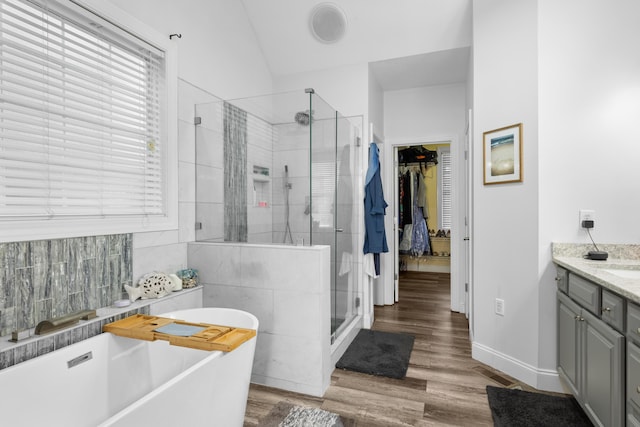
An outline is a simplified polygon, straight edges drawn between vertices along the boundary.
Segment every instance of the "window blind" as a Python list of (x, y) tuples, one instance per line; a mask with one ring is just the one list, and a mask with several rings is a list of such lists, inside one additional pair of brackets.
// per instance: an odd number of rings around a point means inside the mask
[(312, 210), (313, 221), (318, 222), (320, 227), (332, 227), (334, 223), (334, 213), (333, 208), (335, 199), (336, 179), (336, 166), (333, 162), (317, 161), (313, 161), (312, 164)]
[(123, 215), (145, 216), (163, 214), (165, 210), (165, 184), (163, 176), (163, 148), (161, 126), (161, 100), (164, 82), (164, 54), (96, 16), (88, 16), (63, 7), (60, 3), (19, 0), (0, 0), (0, 219), (74, 217), (99, 217)]
[(439, 161), (438, 165), (440, 169), (440, 229), (449, 230), (452, 228), (452, 194), (451, 153), (447, 150), (443, 150), (439, 152)]

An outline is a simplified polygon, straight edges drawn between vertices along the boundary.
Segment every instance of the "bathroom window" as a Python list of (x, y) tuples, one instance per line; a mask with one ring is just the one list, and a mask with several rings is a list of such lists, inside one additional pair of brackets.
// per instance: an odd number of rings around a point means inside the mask
[(3, 229), (31, 228), (31, 223), (40, 223), (41, 228), (64, 230), (71, 222), (76, 230), (84, 225), (87, 229), (77, 232), (84, 235), (108, 232), (131, 232), (151, 228), (155, 218), (166, 220), (168, 214), (167, 145), (167, 67), (165, 51), (143, 40), (73, 1), (42, 2), (34, 0), (0, 0), (0, 35), (2, 39), (0, 65), (0, 220)]

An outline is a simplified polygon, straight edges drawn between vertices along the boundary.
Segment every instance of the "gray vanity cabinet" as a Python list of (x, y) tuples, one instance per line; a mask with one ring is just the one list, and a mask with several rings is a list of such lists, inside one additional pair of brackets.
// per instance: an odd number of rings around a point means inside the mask
[(627, 313), (627, 410), (627, 426), (640, 427), (640, 306), (629, 302)]
[(602, 320), (595, 314), (600, 312), (600, 288), (596, 285), (570, 273), (569, 277), (568, 296), (560, 288), (557, 292), (558, 304), (558, 372), (570, 387), (572, 392), (594, 424), (594, 425), (612, 427), (625, 425), (624, 411), (625, 407), (625, 337)]
[(627, 350), (627, 397), (628, 401), (627, 405), (627, 426), (640, 427), (640, 347), (639, 347), (629, 340)]
[(572, 394), (579, 400), (582, 398), (581, 384), (580, 363), (579, 359), (580, 355), (581, 335), (582, 337), (581, 324), (579, 321), (582, 309), (564, 294), (558, 291), (558, 334), (557, 338), (558, 356), (558, 372), (564, 379), (566, 383), (571, 389)]

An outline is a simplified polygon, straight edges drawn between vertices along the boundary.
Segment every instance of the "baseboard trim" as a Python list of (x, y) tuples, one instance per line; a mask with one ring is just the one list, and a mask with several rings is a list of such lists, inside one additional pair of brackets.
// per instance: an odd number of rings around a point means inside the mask
[(491, 348), (476, 342), (472, 342), (472, 358), (479, 361), (512, 377), (530, 386), (540, 390), (563, 393), (567, 393), (560, 380), (558, 372), (555, 370), (543, 369), (537, 368)]

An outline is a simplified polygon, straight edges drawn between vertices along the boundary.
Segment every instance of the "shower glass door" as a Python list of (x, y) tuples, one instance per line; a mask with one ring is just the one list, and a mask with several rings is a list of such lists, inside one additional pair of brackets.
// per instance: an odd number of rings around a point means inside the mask
[(357, 314), (358, 307), (357, 286), (358, 275), (356, 271), (358, 263), (355, 262), (358, 238), (357, 229), (356, 212), (358, 212), (354, 193), (357, 156), (355, 152), (358, 129), (352, 124), (350, 120), (336, 113), (336, 132), (335, 145), (336, 151), (335, 174), (336, 181), (335, 188), (334, 214), (335, 232), (335, 267), (332, 295), (334, 299), (333, 308), (334, 306), (332, 330), (333, 336), (340, 336), (341, 328), (346, 326)]
[(310, 135), (311, 143), (311, 240), (313, 245), (327, 245), (331, 247), (331, 329), (332, 337), (338, 336), (340, 327), (347, 324), (350, 319), (357, 314), (355, 291), (357, 287), (357, 278), (354, 260), (354, 241), (357, 237), (354, 227), (354, 189), (353, 182), (355, 170), (354, 163), (356, 157), (353, 152), (356, 132), (354, 126), (317, 95), (311, 94), (311, 109), (313, 116)]

